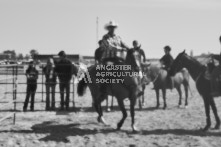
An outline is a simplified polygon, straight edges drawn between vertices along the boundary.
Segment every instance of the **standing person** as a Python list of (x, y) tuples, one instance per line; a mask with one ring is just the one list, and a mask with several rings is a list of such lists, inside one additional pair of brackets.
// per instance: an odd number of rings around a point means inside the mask
[[(164, 68), (167, 72), (167, 74), (174, 60), (171, 54), (170, 55), (171, 49), (171, 47), (169, 46), (165, 46), (164, 49), (165, 54), (160, 60), (160, 61), (163, 66), (163, 70)], [(173, 89), (174, 85), (172, 80), (169, 76), (168, 74), (167, 77), (167, 78), (170, 88)]]
[[(55, 67), (54, 60), (51, 58), (49, 58), (47, 62), (47, 65), (43, 68), (43, 72), (45, 76), (46, 80), (45, 85), (46, 83), (46, 108), (47, 112), (49, 110), (55, 110), (55, 94), (56, 80), (57, 76), (55, 72)], [(51, 105), (50, 102), (50, 93), (51, 95)]]
[(34, 61), (30, 61), (29, 64), (27, 71), (26, 69), (27, 85), (27, 90), (26, 97), (23, 108), (23, 111), (27, 111), (27, 107), (29, 102), (30, 95), (31, 97), (31, 103), (30, 107), (31, 111), (34, 111), (34, 100), (37, 87), (38, 72), (36, 68), (35, 67)]
[[(72, 78), (72, 73), (73, 66), (71, 62), (71, 61), (66, 58), (66, 53), (64, 51), (60, 51), (58, 54), (58, 55), (60, 59), (57, 63), (56, 66), (55, 70), (58, 76), (60, 84), (59, 85), (60, 89), (61, 103), (61, 110), (64, 110), (64, 105), (66, 106), (66, 110), (69, 110), (69, 105), (70, 89), (70, 82)], [(64, 102), (64, 94), (66, 90), (66, 99)]]

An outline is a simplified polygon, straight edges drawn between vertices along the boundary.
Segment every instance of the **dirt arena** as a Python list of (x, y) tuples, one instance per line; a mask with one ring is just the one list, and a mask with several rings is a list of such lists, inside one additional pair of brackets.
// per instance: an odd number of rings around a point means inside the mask
[[(35, 103), (35, 112), (22, 112), (22, 108), (23, 104), (19, 103), (17, 106), (16, 123), (14, 126), (11, 118), (0, 123), (0, 146), (5, 147), (59, 147), (63, 146), (68, 147), (103, 147), (107, 146), (114, 147), (123, 147), (127, 146), (132, 147), (221, 147), (221, 130), (213, 130), (211, 129), (207, 132), (200, 131), (200, 128), (205, 126), (206, 123), (204, 110), (203, 101), (196, 90), (194, 83), (191, 81), (191, 87), (193, 95), (189, 99), (189, 106), (186, 110), (184, 107), (178, 108), (178, 95), (176, 91), (168, 91), (167, 98), (168, 109), (162, 110), (163, 102), (162, 98), (160, 99), (161, 103), (161, 109), (155, 109), (156, 102), (155, 93), (151, 88), (151, 85), (146, 88), (145, 95), (146, 106), (140, 111), (136, 105), (136, 125), (139, 130), (139, 133), (132, 133), (131, 126), (131, 119), (129, 114), (124, 124), (121, 131), (116, 131), (115, 128), (122, 115), (118, 108), (115, 99), (115, 109), (111, 112), (104, 112), (104, 117), (109, 125), (98, 124), (96, 119), (97, 115), (91, 105), (91, 97), (90, 92), (87, 88), (87, 94), (83, 97), (75, 97), (77, 110), (68, 112), (62, 111), (44, 111), (45, 107), (45, 103)], [(12, 105), (4, 109), (0, 107), (1, 112), (0, 117), (1, 118), (10, 113), (14, 105)], [(216, 98), (216, 102), (219, 114), (221, 118), (221, 99)], [(4, 97), (3, 90), (1, 90), (1, 97), (4, 101), (11, 100), (12, 96), (8, 95)], [(36, 102), (41, 102), (42, 98), (42, 94), (36, 94)], [(18, 94), (18, 101), (24, 101), (25, 95), (23, 94)], [(19, 85), (19, 91), (25, 91), (26, 87), (25, 85)], [(216, 124), (213, 115), (211, 115), (212, 121), (212, 127)], [(19, 77), (19, 82), (25, 82), (25, 77)], [(1, 86), (1, 88), (5, 90), (10, 90), (10, 86), (6, 87)], [(129, 101), (125, 100), (128, 109), (129, 107)], [(56, 95), (56, 100), (59, 101), (59, 94)], [(57, 102), (55, 107), (59, 108), (59, 102)], [(39, 84), (38, 88), (40, 92), (42, 87)], [(0, 106), (4, 104), (0, 102)]]

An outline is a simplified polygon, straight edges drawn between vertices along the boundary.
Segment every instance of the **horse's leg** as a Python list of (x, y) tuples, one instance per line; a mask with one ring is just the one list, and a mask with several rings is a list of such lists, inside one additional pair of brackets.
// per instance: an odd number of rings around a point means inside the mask
[(182, 94), (181, 87), (179, 86), (175, 89), (177, 89), (179, 96), (179, 101), (178, 106), (180, 107), (182, 104)]
[(107, 97), (105, 95), (101, 94), (102, 95), (98, 95), (98, 96), (94, 98), (94, 100), (93, 104), (95, 109), (98, 114), (98, 119), (97, 117), (98, 122), (100, 122), (104, 124), (107, 124), (104, 118), (103, 117), (103, 111), (101, 106), (101, 102)]
[(157, 102), (156, 108), (159, 108), (160, 105), (159, 100), (159, 89), (155, 89)]
[(136, 100), (136, 97), (132, 97), (131, 99), (130, 97), (130, 107), (131, 121), (132, 121), (131, 125), (133, 132), (137, 131), (137, 130), (135, 126), (135, 112), (134, 108)]
[(188, 105), (188, 98), (189, 96), (188, 93), (189, 95), (188, 91), (189, 85), (187, 84), (188, 85), (184, 85), (185, 95), (185, 107), (189, 106)]
[(109, 107), (109, 96), (107, 96), (106, 99), (106, 111), (109, 112), (111, 111)]
[(113, 94), (112, 96), (111, 105), (111, 110), (113, 110), (114, 98)]
[(217, 108), (213, 98), (211, 98), (210, 103), (212, 109), (216, 120), (216, 124), (214, 128), (215, 129), (219, 129), (220, 127), (220, 119), (217, 112)]
[(117, 129), (120, 130), (127, 116), (127, 113), (125, 108), (123, 99), (117, 98), (118, 104), (123, 114), (123, 116), (119, 123), (117, 125)]
[(162, 89), (162, 93), (164, 102), (164, 106), (163, 109), (166, 109), (167, 108), (166, 97), (166, 89)]
[(210, 127), (211, 126), (210, 111), (210, 103), (209, 96), (203, 96), (205, 109), (206, 117), (206, 125), (203, 130), (203, 131), (207, 131)]
[(142, 106), (145, 106), (144, 94), (145, 90), (145, 85), (143, 85), (142, 88), (143, 93), (142, 96)]
[(139, 105), (139, 109), (142, 110), (142, 101), (141, 97), (142, 96), (138, 97)]

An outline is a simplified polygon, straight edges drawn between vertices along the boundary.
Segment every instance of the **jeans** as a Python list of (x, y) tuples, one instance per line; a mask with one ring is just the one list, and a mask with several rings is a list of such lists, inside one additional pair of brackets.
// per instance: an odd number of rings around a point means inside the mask
[(37, 84), (28, 84), (27, 87), (27, 91), (26, 98), (24, 103), (23, 110), (26, 110), (28, 106), (30, 95), (31, 97), (31, 102), (30, 109), (33, 110), (34, 110), (34, 100), (37, 87)]
[[(46, 83), (46, 110), (49, 110), (51, 108), (51, 109), (55, 109), (55, 90), (56, 84), (52, 83)], [(50, 105), (50, 94), (51, 96), (51, 107)]]
[[(59, 88), (60, 86), (60, 88), (61, 104), (60, 102), (61, 106), (61, 109), (65, 108), (64, 107), (64, 103), (65, 105), (67, 110), (69, 108), (69, 104), (70, 90), (70, 81), (66, 82), (68, 81), (63, 82), (65, 81), (60, 81)], [(64, 102), (64, 94), (66, 90), (66, 99)]]

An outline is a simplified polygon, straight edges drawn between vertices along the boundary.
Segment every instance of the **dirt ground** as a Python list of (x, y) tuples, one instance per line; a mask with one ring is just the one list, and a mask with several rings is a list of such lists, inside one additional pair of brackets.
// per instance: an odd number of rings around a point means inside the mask
[[(161, 109), (155, 109), (156, 101), (154, 90), (151, 90), (151, 85), (146, 88), (145, 95), (146, 106), (140, 111), (136, 105), (136, 125), (139, 130), (137, 133), (132, 133), (131, 126), (131, 119), (129, 114), (124, 124), (121, 131), (115, 131), (116, 125), (122, 116), (115, 101), (115, 109), (111, 112), (104, 112), (104, 117), (109, 125), (105, 125), (98, 123), (96, 119), (97, 115), (91, 105), (92, 102), (90, 93), (88, 89), (86, 95), (82, 97), (75, 96), (77, 111), (53, 111), (45, 112), (45, 103), (35, 103), (35, 112), (22, 112), (22, 103), (17, 104), (16, 123), (14, 126), (12, 117), (0, 123), (0, 146), (5, 147), (47, 147), (85, 147), (104, 147), (108, 146), (113, 147), (123, 147), (127, 146), (132, 147), (221, 147), (221, 130), (210, 130), (206, 132), (200, 131), (200, 128), (205, 126), (206, 123), (204, 110), (203, 101), (196, 90), (194, 83), (191, 80), (191, 87), (193, 95), (189, 99), (189, 106), (185, 110), (184, 106), (178, 109), (178, 95), (175, 89), (171, 93), (170, 89), (167, 94), (167, 101), (168, 109), (162, 110), (163, 102), (162, 98), (160, 99), (161, 103)], [(13, 107), (12, 104), (10, 107), (4, 108), (0, 107), (1, 112), (0, 117), (1, 118), (10, 113)], [(221, 99), (216, 98), (216, 102), (218, 110), (219, 116), (221, 116)], [(42, 98), (42, 94), (36, 94), (36, 102), (41, 102)], [(18, 101), (24, 101), (25, 95), (21, 94), (18, 94)], [(5, 96), (1, 93), (4, 101), (12, 99), (10, 95)], [(19, 91), (25, 91), (25, 85), (19, 85)], [(212, 128), (215, 124), (215, 120), (211, 112), (212, 124)], [(125, 100), (125, 103), (129, 109), (129, 101)], [(59, 101), (59, 94), (56, 95), (56, 100)], [(55, 107), (59, 108), (59, 103), (57, 102)], [(41, 85), (37, 88), (41, 91)], [(11, 89), (8, 85), (7, 90)], [(4, 104), (0, 102), (0, 106)], [(5, 87), (0, 87), (5, 90)]]

